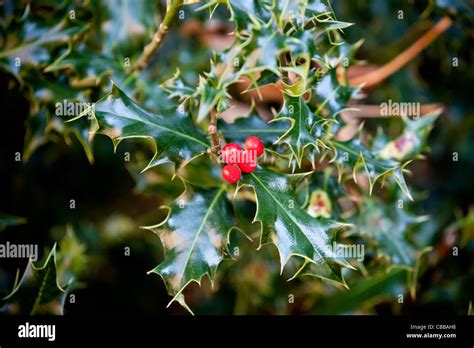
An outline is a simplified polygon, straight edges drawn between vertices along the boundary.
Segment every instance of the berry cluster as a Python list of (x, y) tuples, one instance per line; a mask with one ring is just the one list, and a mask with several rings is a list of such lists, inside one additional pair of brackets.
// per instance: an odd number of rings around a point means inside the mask
[(251, 173), (257, 168), (257, 157), (261, 156), (264, 152), (264, 143), (256, 136), (250, 136), (245, 141), (243, 150), (237, 143), (230, 143), (224, 146), (222, 153), (222, 160), (228, 164), (222, 168), (223, 179), (230, 183), (235, 183), (239, 181), (241, 177), (241, 170), (245, 173)]

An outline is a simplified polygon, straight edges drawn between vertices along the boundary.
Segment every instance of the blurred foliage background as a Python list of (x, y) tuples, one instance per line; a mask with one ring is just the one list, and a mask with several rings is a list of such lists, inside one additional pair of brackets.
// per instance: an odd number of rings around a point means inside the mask
[[(0, 2), (0, 77), (2, 121), (0, 143), (0, 243), (38, 243), (44, 261), (57, 241), (57, 268), (64, 285), (72, 280), (68, 293), (75, 295), (75, 304), (64, 298), (64, 314), (72, 316), (123, 314), (128, 315), (186, 313), (177, 303), (166, 309), (169, 297), (159, 276), (146, 274), (164, 257), (158, 236), (138, 227), (159, 222), (163, 215), (158, 206), (177, 197), (184, 188), (179, 179), (172, 180), (172, 169), (164, 166), (139, 174), (153, 154), (150, 143), (137, 140), (122, 142), (114, 154), (112, 142), (102, 135), (89, 140), (87, 120), (67, 124), (54, 114), (56, 101), (66, 99), (94, 102), (110, 87), (110, 79), (119, 84), (126, 81), (126, 61), (136, 59), (162, 19), (166, 7), (164, 1), (89, 0), (22, 1), (4, 0)], [(337, 19), (356, 24), (343, 32), (347, 42), (364, 41), (356, 57), (375, 65), (381, 65), (397, 55), (444, 15), (452, 16), (454, 25), (405, 67), (367, 93), (366, 103), (378, 105), (389, 99), (406, 102), (443, 103), (445, 109), (429, 138), (431, 150), (425, 161), (418, 161), (410, 167), (413, 174), (407, 178), (418, 194), (412, 210), (430, 217), (414, 237), (433, 248), (418, 260), (415, 274), (390, 267), (369, 252), (359, 271), (346, 273), (350, 292), (313, 278), (302, 278), (287, 283), (288, 274), (280, 276), (275, 247), (269, 245), (256, 252), (257, 240), (252, 242), (238, 234), (232, 234), (231, 247), (239, 246), (239, 256), (235, 262), (223, 262), (213, 288), (207, 279), (201, 288), (194, 284), (186, 290), (187, 301), (197, 314), (360, 314), (467, 313), (474, 291), (474, 155), (474, 104), (472, 100), (474, 49), (474, 12), (471, 1), (401, 1), (332, 1)], [(198, 72), (208, 71), (213, 49), (219, 50), (228, 45), (230, 28), (226, 23), (227, 11), (220, 7), (209, 21), (209, 11), (197, 12), (190, 6), (183, 8), (183, 19), (178, 19), (147, 70), (124, 89), (150, 111), (174, 102), (164, 97), (156, 86), (173, 76), (178, 66), (185, 80), (195, 84)], [(26, 260), (2, 259), (0, 265), (0, 298), (10, 293), (15, 283), (15, 276), (27, 267)], [(250, 223), (255, 207), (247, 202), (237, 202), (239, 223), (252, 234), (258, 229)], [(366, 120), (367, 127), (397, 128), (397, 120)], [(188, 177), (205, 185), (198, 172), (203, 163), (197, 162), (188, 169)], [(459, 249), (458, 257), (452, 255), (453, 246)], [(452, 68), (453, 57), (458, 59), (458, 67)], [(21, 65), (17, 66), (14, 56), (21, 57)], [(459, 153), (459, 161), (453, 161), (453, 153)], [(403, 11), (403, 19), (397, 18), (399, 9)], [(17, 153), (21, 154), (21, 161), (14, 160)], [(12, 313), (12, 307), (5, 306), (4, 310)], [(401, 222), (392, 220), (392, 228)], [(63, 20), (73, 14), (74, 20)]]

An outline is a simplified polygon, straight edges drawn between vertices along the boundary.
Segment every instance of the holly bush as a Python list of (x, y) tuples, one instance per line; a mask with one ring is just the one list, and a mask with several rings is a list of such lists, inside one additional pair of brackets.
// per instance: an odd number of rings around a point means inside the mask
[[(3, 3), (1, 68), (9, 82), (8, 93), (25, 102), (27, 115), (23, 148), (17, 151), (22, 161), (12, 170), (22, 172), (21, 195), (31, 192), (39, 181), (25, 182), (29, 171), (39, 170), (52, 185), (67, 184), (60, 189), (44, 189), (32, 195), (36, 202), (27, 210), (3, 206), (2, 227), (15, 226), (42, 220), (35, 208), (45, 200), (58, 211), (48, 213), (42, 228), (49, 231), (39, 243), (60, 242), (46, 250), (42, 264), (29, 262), (25, 271), (5, 293), (4, 310), (10, 313), (62, 313), (68, 294), (80, 294), (94, 282), (83, 281), (94, 267), (111, 279), (108, 284), (120, 282), (120, 276), (106, 270), (114, 258), (135, 258), (133, 271), (150, 274), (137, 282), (138, 297), (155, 273), (160, 276), (169, 296), (159, 306), (176, 302), (191, 312), (195, 306), (203, 313), (224, 312), (245, 313), (263, 312), (286, 313), (296, 312), (341, 313), (364, 311), (388, 299), (397, 314), (396, 304), (416, 301), (424, 261), (432, 251), (433, 227), (427, 214), (417, 203), (425, 198), (425, 192), (412, 187), (407, 179), (413, 166), (418, 169), (429, 151), (428, 137), (443, 110), (439, 106), (420, 112), (399, 112), (400, 102), (379, 103), (376, 107), (383, 117), (361, 122), (367, 110), (358, 107), (369, 94), (376, 94), (369, 71), (353, 75), (359, 69), (364, 69), (362, 40), (348, 41), (347, 34), (360, 23), (340, 20), (329, 2), (322, 0), (157, 1), (61, 1), (9, 2)], [(233, 300), (222, 301), (223, 310), (212, 309), (212, 301), (228, 292), (234, 293)], [(429, 16), (446, 15), (441, 4)], [(46, 163), (57, 163), (53, 175)], [(447, 27), (453, 20), (444, 16)], [(286, 309), (296, 303), (298, 309)]]

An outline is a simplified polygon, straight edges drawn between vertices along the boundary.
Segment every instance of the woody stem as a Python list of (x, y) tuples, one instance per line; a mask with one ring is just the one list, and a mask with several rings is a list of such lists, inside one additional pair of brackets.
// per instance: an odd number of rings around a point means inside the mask
[(170, 5), (163, 20), (158, 29), (153, 36), (152, 40), (149, 44), (144, 47), (143, 51), (136, 64), (133, 70), (136, 71), (140, 71), (146, 68), (151, 58), (160, 46), (163, 40), (167, 33), (176, 13), (181, 5), (183, 4), (183, 0), (174, 0)]

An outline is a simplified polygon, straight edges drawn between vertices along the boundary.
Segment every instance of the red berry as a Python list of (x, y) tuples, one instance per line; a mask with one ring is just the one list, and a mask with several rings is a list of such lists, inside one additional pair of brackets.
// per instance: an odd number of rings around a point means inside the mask
[(241, 171), (235, 165), (227, 164), (222, 170), (223, 179), (230, 183), (235, 183), (239, 181), (241, 177)]
[[(256, 158), (253, 158), (253, 160), (245, 160), (240, 162), (242, 163), (238, 163), (239, 168), (245, 173), (249, 173), (254, 171), (255, 170), (257, 166), (257, 162)], [(244, 151), (243, 154), (243, 158), (246, 159), (248, 153)], [(250, 156), (247, 157), (251, 158)]]
[(242, 149), (238, 144), (234, 143), (230, 143), (225, 145), (222, 151), (222, 158), (223, 162), (230, 164), (236, 164), (240, 161), (241, 154), (243, 151)]
[(257, 158), (263, 154), (264, 150), (264, 145), (262, 141), (256, 136), (249, 136), (246, 140), (244, 144), (244, 148), (247, 150), (252, 151), (256, 151)]

